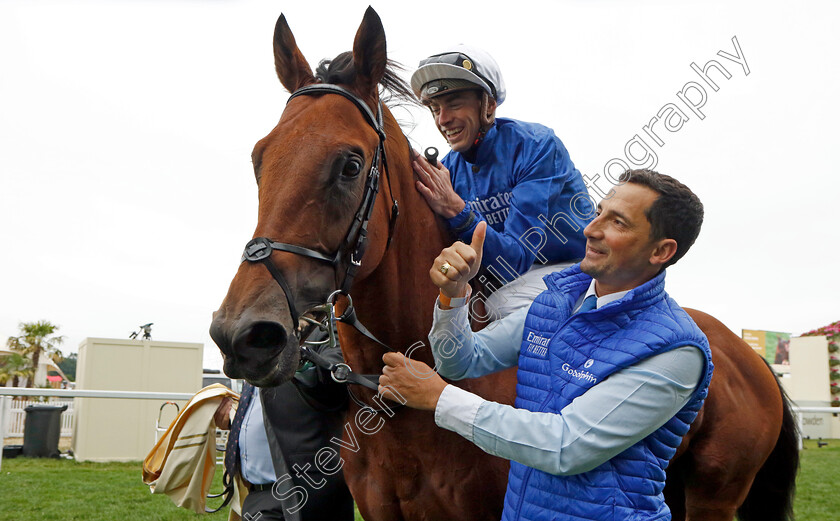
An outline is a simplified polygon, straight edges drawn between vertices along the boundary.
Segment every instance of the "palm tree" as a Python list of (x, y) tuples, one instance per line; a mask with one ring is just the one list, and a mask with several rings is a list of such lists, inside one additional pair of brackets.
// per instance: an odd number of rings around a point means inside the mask
[(27, 378), (31, 380), (34, 375), (34, 371), (28, 358), (22, 354), (18, 353), (13, 353), (6, 356), (0, 357), (0, 386), (4, 386), (11, 378), (13, 387), (17, 387), (20, 378)]
[(17, 351), (29, 357), (31, 360), (33, 371), (33, 378), (27, 379), (27, 387), (32, 387), (34, 382), (34, 375), (38, 369), (41, 355), (50, 356), (59, 352), (57, 345), (63, 342), (64, 338), (61, 336), (53, 336), (59, 327), (47, 321), (37, 321), (39, 322), (23, 323), (19, 323), (19, 329), (22, 334), (17, 337), (9, 337), (7, 344), (12, 350)]

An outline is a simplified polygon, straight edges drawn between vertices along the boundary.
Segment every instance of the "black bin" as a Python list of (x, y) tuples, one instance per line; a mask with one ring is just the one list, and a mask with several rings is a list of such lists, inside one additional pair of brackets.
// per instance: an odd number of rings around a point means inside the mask
[(2, 455), (3, 459), (11, 459), (17, 457), (22, 451), (23, 445), (5, 445), (2, 450)]
[(26, 418), (25, 416), (23, 451), (23, 456), (30, 457), (59, 457), (60, 453), (58, 446), (61, 429), (61, 413), (67, 409), (67, 405), (60, 406), (46, 405), (33, 405), (25, 407)]

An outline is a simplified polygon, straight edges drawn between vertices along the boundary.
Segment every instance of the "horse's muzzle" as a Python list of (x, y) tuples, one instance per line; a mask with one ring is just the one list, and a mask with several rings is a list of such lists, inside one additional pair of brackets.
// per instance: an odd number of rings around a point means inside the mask
[(257, 386), (271, 386), (278, 385), (292, 378), (299, 362), (298, 340), (294, 333), (281, 323), (269, 320), (239, 320), (231, 324), (217, 314), (210, 328), (210, 334), (220, 349), (224, 357), (224, 372), (230, 377), (244, 379)]
[(234, 337), (234, 350), (243, 356), (247, 357), (249, 352), (256, 354), (260, 354), (265, 350), (283, 350), (289, 337), (283, 325), (277, 322), (263, 321), (258, 321), (246, 325), (238, 330)]

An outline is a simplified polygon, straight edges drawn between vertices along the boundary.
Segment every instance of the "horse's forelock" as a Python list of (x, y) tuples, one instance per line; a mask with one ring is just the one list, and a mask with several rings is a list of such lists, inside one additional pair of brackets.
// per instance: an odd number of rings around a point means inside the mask
[[(322, 60), (316, 69), (315, 76), (319, 82), (340, 85), (353, 85), (356, 75), (352, 52), (348, 51), (338, 55), (332, 60)], [(400, 77), (399, 73), (405, 70), (399, 63), (392, 60), (387, 60), (385, 73), (380, 83), (393, 97), (403, 102), (420, 105), (407, 82)]]
[(324, 83), (350, 85), (355, 81), (356, 73), (351, 52), (347, 51), (340, 54), (332, 60), (325, 59), (321, 61), (316, 69), (315, 75), (319, 82)]

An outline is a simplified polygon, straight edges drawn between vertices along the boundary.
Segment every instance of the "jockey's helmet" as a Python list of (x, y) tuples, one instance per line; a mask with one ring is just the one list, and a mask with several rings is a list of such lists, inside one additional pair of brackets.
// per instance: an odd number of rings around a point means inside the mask
[(421, 61), (418, 68), (411, 77), (411, 85), (415, 94), (425, 103), (438, 96), (461, 90), (479, 88), (495, 99), (497, 106), (504, 101), (506, 94), (505, 84), (498, 64), (487, 52), (475, 47), (463, 45), (457, 45), (441, 53), (435, 54)]

